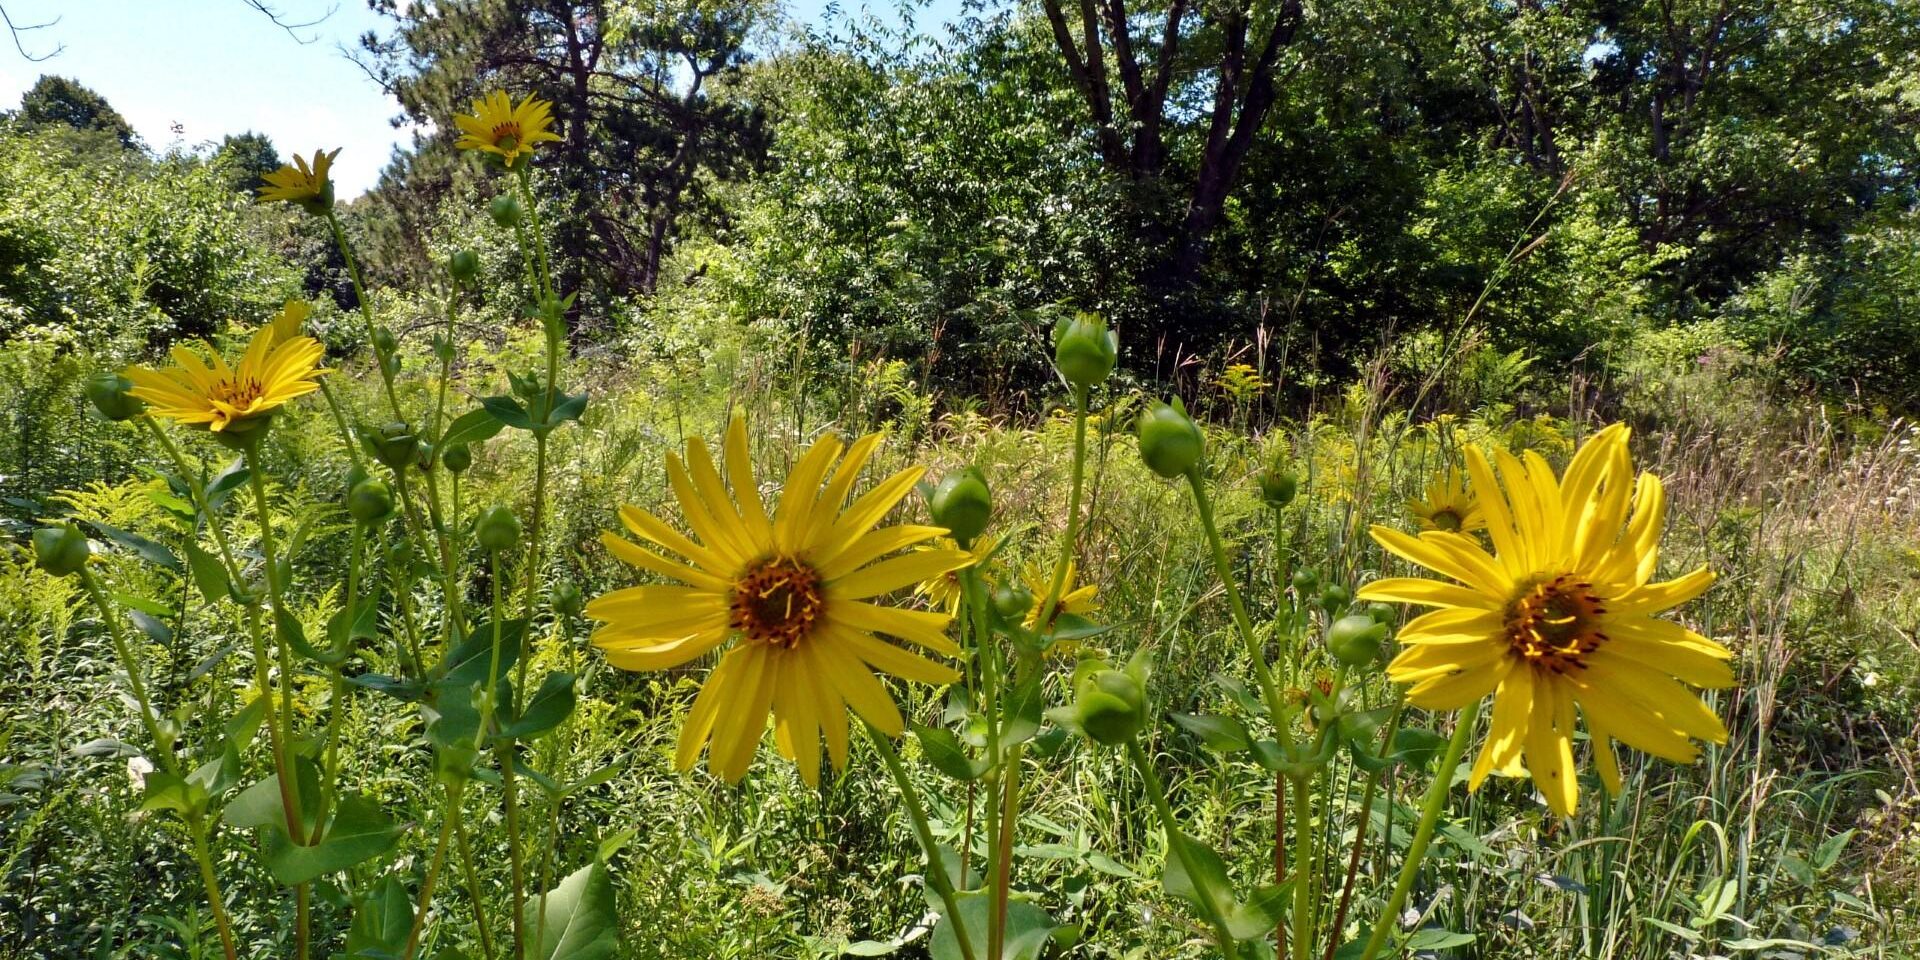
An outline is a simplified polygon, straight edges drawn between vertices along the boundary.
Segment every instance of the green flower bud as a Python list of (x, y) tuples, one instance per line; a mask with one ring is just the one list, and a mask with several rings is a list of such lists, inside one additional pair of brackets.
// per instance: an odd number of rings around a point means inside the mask
[(481, 547), (489, 551), (509, 551), (517, 546), (522, 530), (521, 524), (511, 509), (503, 505), (494, 505), (483, 511), (476, 520), (476, 538)]
[(459, 283), (469, 283), (477, 276), (480, 265), (480, 259), (477, 253), (469, 249), (463, 249), (449, 254), (447, 266), (450, 276)]
[(1321, 607), (1330, 614), (1345, 607), (1350, 600), (1350, 593), (1346, 588), (1336, 583), (1329, 583), (1322, 590), (1320, 598)]
[(91, 552), (88, 538), (76, 527), (70, 524), (38, 528), (31, 535), (37, 566), (56, 577), (70, 576), (83, 568)]
[(1327, 630), (1326, 641), (1329, 652), (1340, 662), (1349, 666), (1361, 666), (1371, 662), (1377, 657), (1388, 628), (1367, 614), (1351, 614), (1335, 621)]
[(1258, 481), (1263, 501), (1275, 509), (1287, 506), (1297, 496), (1298, 484), (1297, 478), (1290, 472), (1281, 470), (1277, 467), (1269, 467), (1259, 474)]
[(1069, 319), (1063, 319), (1054, 329), (1055, 366), (1068, 383), (1080, 388), (1090, 388), (1104, 381), (1111, 373), (1117, 361), (1117, 334), (1109, 330), (1103, 317), (1092, 313), (1080, 313)]
[(1290, 579), (1294, 590), (1303, 597), (1316, 591), (1318, 586), (1318, 572), (1310, 567), (1304, 567), (1295, 571)]
[(1393, 605), (1379, 602), (1373, 602), (1366, 605), (1365, 611), (1375, 622), (1391, 626), (1398, 615), (1398, 611)]
[(374, 458), (384, 465), (398, 472), (416, 464), (422, 443), (405, 422), (394, 421), (383, 425), (377, 432), (371, 435), (364, 434), (366, 447)]
[(945, 476), (935, 488), (930, 500), (930, 511), (936, 523), (948, 529), (951, 536), (964, 547), (969, 545), (987, 526), (991, 512), (991, 497), (984, 475), (974, 466)]
[(1137, 428), (1140, 453), (1147, 466), (1155, 473), (1166, 478), (1184, 477), (1199, 461), (1204, 448), (1204, 439), (1198, 427), (1187, 414), (1182, 401), (1176, 396), (1171, 405), (1155, 402), (1139, 417)]
[(561, 579), (552, 586), (552, 605), (554, 610), (563, 616), (576, 617), (580, 615), (584, 607), (584, 598), (579, 586), (569, 579)]
[(496, 224), (503, 228), (515, 228), (521, 223), (524, 211), (518, 197), (511, 193), (502, 193), (494, 197), (489, 205), (489, 214)]
[(142, 414), (146, 403), (128, 392), (134, 387), (130, 380), (114, 372), (102, 372), (90, 379), (85, 388), (86, 395), (95, 408), (109, 421), (120, 422)]
[(375, 477), (360, 481), (351, 488), (347, 500), (348, 513), (357, 523), (370, 524), (383, 519), (390, 515), (394, 507), (393, 493), (385, 482)]
[(1147, 717), (1144, 687), (1138, 678), (1126, 671), (1102, 668), (1083, 673), (1075, 684), (1074, 717), (1088, 737), (1098, 743), (1109, 746), (1125, 745), (1145, 727)]
[(442, 465), (449, 471), (456, 474), (462, 473), (469, 469), (472, 463), (472, 453), (470, 447), (464, 443), (456, 443), (446, 447), (441, 454)]
[(1035, 602), (1034, 594), (1021, 583), (1009, 580), (997, 586), (992, 595), (993, 606), (1003, 619), (1016, 622), (1023, 620), (1031, 610)]

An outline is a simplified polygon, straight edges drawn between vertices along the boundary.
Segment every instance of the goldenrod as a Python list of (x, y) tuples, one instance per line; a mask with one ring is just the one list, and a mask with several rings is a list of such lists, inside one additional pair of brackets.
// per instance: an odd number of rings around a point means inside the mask
[(817, 783), (822, 738), (835, 768), (845, 768), (848, 747), (847, 708), (889, 736), (903, 732), (903, 718), (874, 670), (917, 682), (943, 684), (959, 679), (954, 669), (874, 636), (883, 633), (944, 656), (958, 655), (958, 646), (945, 635), (950, 615), (893, 608), (870, 600), (957, 568), (970, 559), (962, 550), (932, 549), (882, 557), (945, 534), (941, 527), (902, 525), (875, 529), (880, 520), (913, 488), (923, 469), (902, 470), (847, 504), (853, 485), (880, 441), (878, 433), (846, 445), (832, 435), (815, 442), (792, 469), (771, 516), (764, 507), (750, 467), (745, 422), (735, 418), (726, 436), (723, 477), (699, 438), (688, 440), (686, 460), (669, 455), (668, 476), (695, 541), (643, 510), (622, 506), (620, 516), (629, 532), (685, 560), (678, 562), (608, 532), (601, 539), (616, 558), (679, 583), (618, 589), (588, 603), (585, 614), (604, 623), (592, 636), (616, 668), (657, 671), (681, 665), (734, 640), (697, 695), (679, 739), (676, 766), (688, 770), (709, 742), (708, 767), (717, 777), (737, 783), (751, 762), (771, 710), (778, 751), (795, 762), (807, 783)]
[(1610, 792), (1618, 792), (1621, 778), (1612, 740), (1682, 763), (1698, 758), (1693, 739), (1724, 743), (1728, 734), (1718, 717), (1678, 681), (1709, 689), (1733, 685), (1728, 649), (1656, 614), (1702, 595), (1715, 579), (1704, 566), (1672, 581), (1653, 583), (1666, 504), (1662, 484), (1654, 474), (1634, 475), (1624, 426), (1614, 424), (1580, 447), (1562, 480), (1538, 454), (1497, 454), (1504, 491), (1479, 450), (1467, 450), (1467, 463), (1494, 549), (1491, 555), (1473, 537), (1437, 530), (1414, 536), (1376, 525), (1372, 535), (1386, 550), (1459, 582), (1406, 578), (1378, 580), (1359, 591), (1359, 599), (1419, 604), (1441, 608), (1413, 619), (1398, 635), (1404, 649), (1389, 666), (1390, 678), (1410, 685), (1409, 702), (1430, 709), (1463, 710), (1494, 694), (1491, 729), (1471, 772), (1470, 789), (1477, 789), (1490, 773), (1532, 777), (1554, 813), (1570, 815), (1578, 794), (1572, 754), (1575, 708), (1585, 717), (1601, 779)]

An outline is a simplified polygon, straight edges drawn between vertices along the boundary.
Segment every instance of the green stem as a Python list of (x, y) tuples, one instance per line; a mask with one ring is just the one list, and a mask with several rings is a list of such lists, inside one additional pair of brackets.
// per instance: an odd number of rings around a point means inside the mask
[[(83, 565), (78, 574), (85, 588), (99, 611), (117, 655), (128, 677), (129, 685), (138, 706), (142, 722), (155, 746), (155, 752), (163, 768), (176, 777), (181, 775), (179, 764), (168, 739), (163, 737), (159, 721), (147, 692), (141, 671), (119, 621), (117, 611), (91, 571)], [(227, 960), (237, 960), (236, 945), (208, 848), (206, 822), (198, 812), (183, 813), (192, 842), (194, 855), (216, 924)]]
[[(495, 759), (501, 770), (514, 899), (511, 918), (513, 939), (512, 957), (523, 957), (524, 941), (522, 910), (524, 902), (524, 872), (518, 835), (519, 826), (511, 739), (500, 735), (494, 742)], [(483, 748), (494, 718), (499, 681), (504, 606), (501, 583), (500, 550), (489, 551), (492, 588), (492, 646), (485, 697), (475, 747)], [(522, 649), (519, 655), (523, 661), (528, 651)]]
[[(282, 695), (282, 752), (293, 742), (294, 676), (291, 648), (279, 627), (279, 617), (287, 616), (275, 549), (270, 509), (264, 478), (257, 464), (259, 437), (257, 432), (244, 451), (249, 480), (256, 503), (263, 561), (274, 618), (272, 629), (280, 667)], [(308, 836), (297, 813), (301, 806), (296, 771), (283, 765), (281, 783), (288, 821), (288, 835), (296, 845), (305, 846), (318, 839), (324, 825), (316, 820), (314, 835)], [(306, 960), (309, 952), (310, 934), (309, 884), (295, 886), (296, 904), (296, 958)], [(263, 695), (271, 696), (264, 688)]]
[(344, 407), (333, 392), (328, 381), (322, 378), (319, 382), (320, 389), (341, 436), (344, 448), (353, 466), (364, 471), (366, 466), (345, 413)]
[(1040, 607), (1040, 615), (1037, 622), (1043, 632), (1050, 627), (1073, 559), (1078, 531), (1080, 506), (1083, 494), (1086, 453), (1086, 429), (1090, 389), (1084, 386), (1076, 386), (1074, 391), (1075, 411), (1075, 442), (1071, 473), (1071, 490), (1066, 522), (1048, 593)]
[(353, 628), (356, 623), (364, 550), (366, 526), (356, 520), (351, 531), (348, 570), (346, 584), (344, 613), (347, 619), (347, 628), (341, 632), (332, 651), (334, 662), (329, 666), (331, 677), (331, 700), (322, 756), (327, 778), (326, 797), (330, 799), (337, 789), (339, 772), (338, 747), (344, 704), (348, 694), (346, 681), (341, 666), (353, 643)]
[(414, 916), (405, 946), (399, 960), (411, 960), (422, 934), (438, 877), (443, 867), (457, 816), (461, 783), (448, 783), (446, 790), (446, 801), (443, 807), (443, 820), (434, 853), (423, 881)]
[(1312, 792), (1306, 778), (1293, 778), (1292, 782), (1294, 795), (1293, 802), (1294, 829), (1295, 833), (1292, 935), (1295, 956), (1305, 959), (1312, 956), (1314, 908), (1312, 894), (1313, 861), (1312, 836)]
[(336, 213), (329, 207), (326, 217), (337, 246), (345, 260), (363, 319), (370, 345), (374, 351), (377, 365), (394, 418), (400, 421), (406, 420), (398, 399), (388, 353), (380, 347), (376, 333), (377, 327), (366, 291), (360, 267), (352, 252)]
[[(539, 272), (538, 279), (543, 299), (554, 294), (543, 223), (530, 186), (531, 166), (530, 161), (517, 169), (517, 185), (530, 223), (534, 241), (533, 246), (538, 256)], [(522, 241), (524, 247), (525, 239), (523, 234)]]
[(946, 911), (946, 921), (953, 931), (964, 960), (977, 960), (971, 939), (958, 907), (957, 897), (940, 849), (933, 835), (921, 800), (889, 738), (869, 724), (864, 724), (870, 739), (896, 782), (928, 864), (927, 879), (932, 884)]
[(1415, 881), (1452, 784), (1453, 775), (1470, 738), (1477, 717), (1462, 713), (1446, 751), (1435, 772), (1434, 780), (1425, 798), (1421, 817), (1391, 895), (1376, 922), (1359, 960), (1373, 960), (1383, 945), (1389, 933), (1398, 924), (1398, 916)]
[(450, 281), (451, 287), (447, 300), (447, 323), (443, 341), (440, 374), (429, 434), (434, 444), (434, 451), (436, 461), (441, 453), (441, 429), (451, 373), (456, 331), (456, 313), (459, 290), (459, 280), (453, 277)]
[[(1178, 859), (1190, 878), (1200, 878), (1203, 874), (1193, 860), (1187, 839), (1173, 813), (1163, 787), (1148, 758), (1136, 737), (1128, 740), (1126, 745), (1129, 757), (1142, 778), (1166, 834), (1171, 854)], [(1238, 960), (1238, 946), (1227, 926), (1219, 906), (1196, 879), (1193, 885), (1206, 905), (1207, 920), (1213, 926), (1217, 943), (1225, 960)]]
[(1249, 616), (1234, 579), (1231, 566), (1214, 520), (1212, 506), (1197, 464), (1187, 474), (1199, 516), (1209, 543), (1218, 576), (1229, 601), (1231, 612), (1250, 659), (1281, 746), (1290, 752), (1293, 745), (1291, 732), (1286, 722), (1280, 690), (1265, 657), (1262, 647), (1255, 635)]
[(469, 896), (482, 949), (484, 960), (494, 960), (496, 954), (481, 892), (480, 882), (472, 849), (471, 839), (463, 817), (457, 809), (454, 816), (456, 841), (461, 855)]

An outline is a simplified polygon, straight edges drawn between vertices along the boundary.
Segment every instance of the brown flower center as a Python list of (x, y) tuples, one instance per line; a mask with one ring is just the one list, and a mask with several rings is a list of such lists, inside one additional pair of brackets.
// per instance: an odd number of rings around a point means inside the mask
[(1429, 518), (1429, 522), (1438, 530), (1456, 532), (1460, 531), (1463, 525), (1463, 519), (1459, 511), (1451, 507), (1446, 507), (1435, 511)]
[(809, 633), (819, 616), (823, 603), (820, 576), (813, 569), (790, 558), (776, 557), (759, 562), (737, 580), (729, 598), (730, 625), (749, 640), (792, 649)]
[(256, 379), (249, 378), (222, 384), (217, 400), (242, 410), (259, 399), (265, 392), (263, 383)]
[(507, 150), (511, 150), (518, 146), (521, 136), (521, 125), (516, 121), (509, 120), (495, 125), (491, 132), (497, 147)]
[(1609, 638), (1603, 631), (1600, 616), (1606, 612), (1601, 598), (1591, 592), (1592, 584), (1564, 575), (1540, 580), (1520, 593), (1509, 605), (1506, 612), (1506, 634), (1512, 653), (1537, 669), (1549, 670), (1557, 674), (1586, 668), (1585, 658)]

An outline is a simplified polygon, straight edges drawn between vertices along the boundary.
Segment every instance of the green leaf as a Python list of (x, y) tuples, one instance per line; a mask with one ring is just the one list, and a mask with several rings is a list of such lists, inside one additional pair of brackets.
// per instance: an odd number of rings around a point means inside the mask
[(1475, 934), (1448, 931), (1434, 926), (1415, 931), (1405, 942), (1405, 948), (1414, 951), (1430, 951), (1462, 946), (1472, 943), (1477, 939)]
[(474, 444), (482, 442), (496, 435), (504, 428), (504, 424), (489, 410), (483, 407), (460, 416), (450, 423), (436, 446), (443, 450), (455, 444)]
[(1643, 921), (1657, 928), (1680, 937), (1684, 940), (1691, 943), (1698, 942), (1702, 939), (1702, 933), (1662, 920), (1650, 917), (1642, 917)]
[(507, 396), (494, 396), (480, 399), (483, 409), (505, 426), (523, 430), (533, 430), (534, 424), (526, 409), (517, 401)]
[(356, 898), (352, 922), (344, 946), (350, 957), (380, 958), (397, 957), (405, 948), (412, 922), (412, 906), (406, 889), (398, 877), (390, 874), (364, 896)]
[(987, 760), (969, 757), (956, 736), (946, 729), (910, 724), (910, 728), (921, 744), (923, 754), (929, 763), (948, 776), (964, 782), (976, 779), (986, 771), (988, 765)]
[(265, 858), (270, 874), (283, 885), (294, 886), (356, 865), (385, 853), (396, 844), (403, 831), (376, 803), (360, 794), (347, 794), (340, 801), (337, 812), (320, 842), (311, 846), (295, 845), (282, 830), (270, 829), (266, 833)]
[(185, 570), (178, 558), (164, 546), (148, 538), (100, 521), (90, 521), (86, 522), (109, 539), (131, 550), (144, 561), (176, 573), (181, 573)]
[(205, 812), (209, 799), (208, 792), (203, 785), (167, 772), (161, 771), (147, 774), (145, 780), (145, 789), (140, 809), (144, 811), (167, 810), (178, 812), (184, 816)]
[(575, 708), (574, 675), (564, 672), (555, 672), (548, 675), (520, 714), (503, 725), (501, 735), (510, 739), (532, 739), (552, 730), (565, 720)]
[(193, 581), (208, 602), (217, 605), (223, 600), (231, 598), (230, 582), (226, 568), (222, 561), (195, 543), (189, 540), (184, 544)]
[[(451, 651), (430, 672), (435, 686), (446, 685), (464, 687), (485, 682), (493, 662), (494, 628), (490, 622), (483, 621), (472, 627), (465, 640)], [(500, 651), (496, 676), (504, 677), (518, 658), (525, 629), (525, 620), (515, 618), (500, 622)]]
[[(1052, 918), (1039, 906), (1023, 900), (1010, 900), (1007, 905), (1003, 960), (1038, 960), (1050, 940), (1055, 928)], [(957, 894), (958, 922), (963, 923), (976, 956), (984, 958), (988, 937), (989, 894), (984, 890)], [(963, 955), (951, 924), (954, 919), (943, 916), (941, 922), (934, 928), (928, 947), (932, 960), (962, 960)]]
[(1000, 743), (1003, 748), (1022, 743), (1030, 739), (1039, 731), (1044, 711), (1043, 671), (1031, 670), (1005, 700), (1000, 733)]
[(1258, 888), (1247, 903), (1236, 903), (1225, 916), (1229, 932), (1237, 941), (1262, 940), (1273, 934), (1277, 925), (1285, 914), (1293, 883), (1289, 880), (1286, 884), (1267, 884)]
[(1813, 865), (1817, 871), (1824, 874), (1833, 868), (1855, 834), (1856, 830), (1850, 829), (1824, 840), (1815, 851)]
[(1203, 715), (1174, 713), (1169, 715), (1176, 725), (1201, 739), (1208, 748), (1217, 752), (1228, 753), (1243, 751), (1250, 748), (1251, 736), (1242, 722), (1234, 718), (1216, 715)]
[[(277, 774), (273, 774), (245, 790), (224, 808), (222, 818), (231, 825), (243, 828), (269, 828), (284, 834), (286, 820)], [(318, 798), (320, 794), (320, 770), (308, 756), (294, 756), (294, 763), (298, 787), (296, 798), (302, 829), (311, 836), (318, 824)]]
[(282, 610), (275, 610), (275, 623), (277, 636), (297, 653), (303, 657), (325, 666), (337, 666), (346, 660), (347, 652), (318, 648), (307, 641), (303, 624), (289, 612)]
[(552, 411), (547, 415), (544, 429), (549, 431), (565, 422), (578, 420), (582, 415), (587, 405), (589, 397), (586, 391), (575, 394), (560, 394)]
[(544, 917), (539, 912), (541, 900), (534, 898), (525, 905), (524, 924), (529, 931), (539, 927), (540, 935), (531, 955), (539, 960), (605, 960), (614, 956), (619, 944), (615, 896), (610, 876), (602, 863), (597, 860), (565, 878), (545, 899)]
[[(1169, 836), (1169, 845), (1161, 884), (1167, 893), (1185, 900), (1207, 914), (1217, 909), (1224, 913), (1234, 906), (1233, 890), (1224, 861), (1208, 845), (1175, 833)], [(1173, 844), (1182, 844), (1188, 853), (1184, 859)], [(1193, 870), (1189, 872), (1187, 861), (1193, 860)]]
[(235, 457), (208, 485), (205, 492), (207, 502), (210, 509), (217, 512), (236, 491), (250, 482), (250, 475), (243, 457)]

